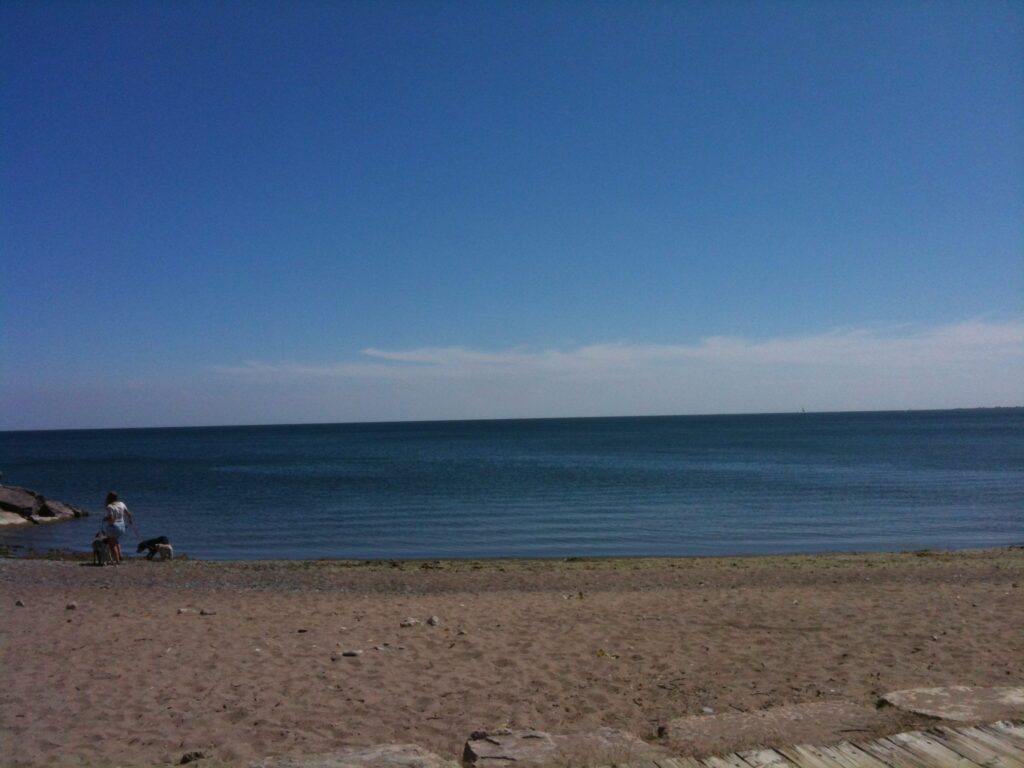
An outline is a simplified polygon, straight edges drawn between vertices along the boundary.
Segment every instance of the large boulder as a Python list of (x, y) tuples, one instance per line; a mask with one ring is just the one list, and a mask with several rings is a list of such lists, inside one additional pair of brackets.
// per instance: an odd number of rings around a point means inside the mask
[(504, 765), (513, 762), (520, 766), (581, 765), (603, 765), (643, 761), (669, 756), (668, 751), (660, 746), (650, 744), (631, 734), (610, 728), (600, 728), (595, 731), (564, 735), (553, 735), (542, 731), (505, 729), (475, 732), (465, 744), (462, 763), (471, 766)]
[(42, 505), (43, 497), (30, 490), (13, 486), (0, 486), (0, 510), (16, 513), (24, 518), (28, 518), (38, 512)]
[(83, 517), (89, 514), (86, 510), (52, 499), (48, 499), (41, 494), (21, 487), (0, 485), (0, 525), (8, 524), (53, 522)]
[(366, 747), (352, 747), (326, 754), (310, 756), (265, 758), (250, 764), (250, 768), (457, 768), (457, 764), (452, 761), (446, 760), (415, 745), (407, 744), (385, 744)]

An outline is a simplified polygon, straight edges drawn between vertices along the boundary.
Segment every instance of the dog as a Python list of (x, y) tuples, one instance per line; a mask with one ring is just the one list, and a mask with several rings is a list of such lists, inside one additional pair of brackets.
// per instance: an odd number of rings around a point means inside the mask
[[(158, 553), (158, 547), (161, 545), (170, 545), (169, 539), (165, 536), (160, 536), (154, 538), (141, 541), (137, 547), (137, 554), (143, 553), (143, 550), (148, 550), (147, 559), (152, 560)], [(169, 559), (166, 557), (161, 557), (161, 559)]]
[(99, 566), (109, 565), (113, 563), (113, 557), (108, 537), (98, 531), (92, 543), (93, 557), (94, 565)]
[(173, 559), (173, 547), (168, 543), (158, 543), (155, 548), (156, 555), (160, 561)]

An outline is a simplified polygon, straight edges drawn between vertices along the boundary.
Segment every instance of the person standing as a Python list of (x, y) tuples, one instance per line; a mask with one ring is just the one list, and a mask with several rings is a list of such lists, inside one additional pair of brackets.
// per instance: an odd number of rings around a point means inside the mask
[(104, 532), (108, 537), (112, 553), (114, 564), (119, 564), (123, 561), (120, 539), (126, 532), (127, 525), (133, 525), (133, 519), (131, 514), (124, 502), (119, 500), (117, 492), (109, 492), (106, 498), (106, 515), (104, 519)]

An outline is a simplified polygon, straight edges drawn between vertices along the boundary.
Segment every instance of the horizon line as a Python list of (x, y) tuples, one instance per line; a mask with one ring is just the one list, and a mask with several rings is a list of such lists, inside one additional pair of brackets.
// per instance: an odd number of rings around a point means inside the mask
[(74, 427), (34, 429), (0, 429), (0, 434), (10, 434), (60, 432), (169, 430), (221, 429), (240, 428), (250, 429), (265, 428), (348, 426), (477, 423), (534, 421), (563, 421), (641, 419), (746, 417), (763, 416), (810, 416), (833, 415), (910, 413), (931, 413), (994, 410), (1024, 410), (1024, 405), (1009, 405), (959, 406), (947, 408), (902, 408), (807, 411), (803, 410), (699, 413), (627, 414), (592, 416), (539, 416), (452, 419), (393, 419), (329, 422), (314, 421), (306, 422), (277, 422), (228, 424), (158, 425), (115, 427)]

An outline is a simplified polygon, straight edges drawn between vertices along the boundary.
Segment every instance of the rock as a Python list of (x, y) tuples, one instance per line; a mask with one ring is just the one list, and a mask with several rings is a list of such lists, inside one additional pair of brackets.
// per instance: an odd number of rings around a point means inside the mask
[(45, 499), (39, 514), (48, 517), (54, 517), (77, 518), (83, 516), (80, 510), (76, 508), (59, 501), (51, 499)]
[(12, 512), (0, 510), (0, 526), (7, 525), (21, 525), (32, 522), (19, 514)]
[(342, 657), (357, 657), (363, 654), (362, 650), (357, 649), (355, 650), (347, 650), (342, 652)]
[(427, 621), (428, 625), (433, 626), (438, 626), (440, 623), (440, 618), (435, 615), (431, 615)]
[(418, 625), (420, 622), (419, 620), (411, 617), (402, 620), (399, 626), (406, 628)]
[(87, 511), (59, 501), (47, 498), (35, 491), (14, 486), (0, 486), (0, 524), (39, 523), (67, 520), (87, 516)]
[(724, 712), (711, 715), (695, 714), (671, 720), (657, 728), (663, 744), (674, 754), (719, 754), (750, 749), (762, 749), (766, 746), (802, 743), (817, 744), (835, 744), (849, 739), (851, 735), (893, 729), (893, 712), (881, 710), (869, 703), (859, 703), (843, 700), (828, 700), (785, 705), (745, 712)]
[(77, 606), (76, 602), (73, 601), (66, 604), (66, 610), (76, 610)]
[(204, 616), (212, 616), (216, 615), (216, 611), (210, 610), (204, 608), (199, 610), (199, 615)]
[(715, 713), (714, 709), (710, 707), (703, 707), (702, 709), (702, 713), (706, 715), (711, 715)]
[(25, 604), (23, 600), (19, 599), (15, 602), (16, 607), (25, 607)]
[(177, 615), (185, 614), (196, 613), (196, 609), (192, 608), (177, 608)]
[(183, 754), (178, 765), (185, 765), (204, 758), (205, 754), (200, 751), (193, 751)]
[(11, 486), (1, 486), (0, 491), (0, 510), (16, 513), (26, 518), (37, 513), (43, 504), (44, 500), (40, 495), (27, 489)]
[(473, 733), (464, 746), (463, 763), (467, 765), (514, 762), (518, 766), (577, 765), (583, 763), (601, 765), (637, 762), (668, 756), (670, 752), (659, 746), (650, 744), (628, 733), (608, 728), (601, 728), (591, 732), (563, 735), (556, 735), (534, 730), (514, 730), (478, 731)]
[(949, 720), (969, 722), (976, 721), (992, 721), (1004, 719), (1018, 719), (1024, 716), (1024, 687), (1000, 687), (996, 688), (961, 686), (909, 689), (884, 694), (879, 701), (879, 705), (889, 705), (917, 714)]
[(331, 753), (311, 756), (265, 758), (249, 764), (249, 768), (458, 768), (457, 764), (412, 744), (385, 744), (372, 746), (349, 748)]

